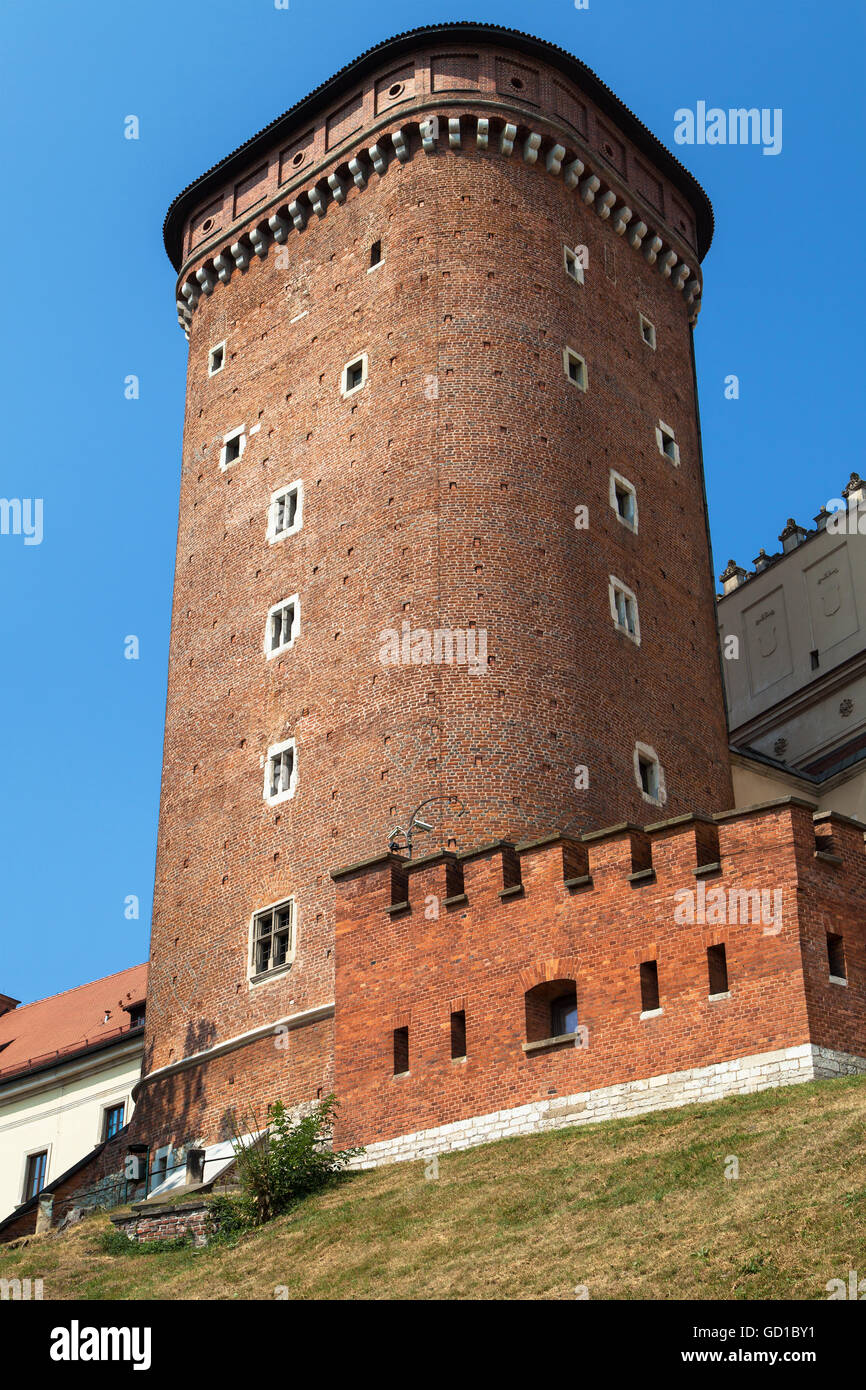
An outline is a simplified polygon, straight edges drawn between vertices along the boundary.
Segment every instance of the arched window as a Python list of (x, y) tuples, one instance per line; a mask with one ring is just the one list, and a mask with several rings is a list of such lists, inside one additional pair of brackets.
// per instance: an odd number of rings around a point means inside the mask
[(526, 1033), (527, 1044), (535, 1044), (564, 1037), (572, 1038), (577, 1033), (578, 1023), (576, 985), (574, 980), (561, 979), (540, 984), (525, 993)]

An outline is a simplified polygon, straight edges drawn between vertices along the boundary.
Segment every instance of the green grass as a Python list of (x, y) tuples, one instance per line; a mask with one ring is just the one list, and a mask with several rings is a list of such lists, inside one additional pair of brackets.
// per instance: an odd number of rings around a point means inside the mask
[[(35, 1237), (19, 1248), (0, 1247), (0, 1277), (43, 1278), (45, 1299), (268, 1299), (283, 1285), (292, 1299), (570, 1299), (583, 1284), (592, 1299), (827, 1299), (826, 1282), (857, 1270), (866, 1277), (866, 1078), (844, 1078), (537, 1136), (512, 1139), (439, 1158), (439, 1180), (425, 1180), (423, 1163), (401, 1164), (349, 1176), (256, 1232), (202, 1251), (187, 1247), (152, 1250), (146, 1259), (104, 1235), (113, 1229), (106, 1215), (92, 1216), (66, 1234)], [(725, 1179), (727, 1156), (739, 1158), (739, 1179)]]

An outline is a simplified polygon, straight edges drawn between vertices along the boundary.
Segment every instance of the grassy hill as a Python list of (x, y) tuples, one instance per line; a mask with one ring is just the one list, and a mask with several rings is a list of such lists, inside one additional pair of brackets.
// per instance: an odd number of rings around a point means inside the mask
[[(0, 1248), (0, 1277), (42, 1277), (45, 1299), (273, 1299), (277, 1286), (287, 1286), (290, 1299), (573, 1299), (580, 1284), (592, 1299), (827, 1299), (826, 1282), (866, 1267), (866, 1078), (849, 1078), (781, 1089), (627, 1120), (504, 1141), (439, 1158), (439, 1179), (427, 1180), (423, 1163), (402, 1164), (351, 1176), (233, 1246), (108, 1254), (101, 1247), (110, 1224), (106, 1215), (91, 1216), (65, 1236), (36, 1236), (19, 1249)], [(739, 1161), (739, 1179), (724, 1177), (729, 1155)]]

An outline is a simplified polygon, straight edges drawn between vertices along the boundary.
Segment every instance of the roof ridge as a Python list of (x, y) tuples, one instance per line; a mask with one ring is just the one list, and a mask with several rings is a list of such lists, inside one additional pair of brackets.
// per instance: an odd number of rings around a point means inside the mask
[(144, 961), (105, 976), (97, 978), (41, 998), (29, 1001), (10, 1011), (0, 1017), (0, 1027), (2, 1027), (2, 1020), (6, 1018), (20, 1017), (22, 1013), (38, 1004), (61, 998), (65, 996), (116, 978), (120, 976), (149, 965), (149, 961)]

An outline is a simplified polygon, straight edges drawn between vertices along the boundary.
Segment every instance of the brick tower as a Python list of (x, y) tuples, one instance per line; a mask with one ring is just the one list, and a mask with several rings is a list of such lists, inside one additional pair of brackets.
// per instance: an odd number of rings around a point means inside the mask
[(136, 1115), (152, 1144), (221, 1138), (228, 1109), (307, 1100), (333, 1087), (334, 868), (386, 852), (390, 834), (423, 803), (424, 847), (465, 847), (730, 807), (731, 788), (715, 629), (691, 335), (701, 296), (700, 262), (712, 235), (712, 210), (697, 182), (588, 68), (554, 45), (493, 26), (461, 24), (422, 28), (374, 47), (181, 192), (164, 226), (189, 358), (145, 1061)]

